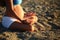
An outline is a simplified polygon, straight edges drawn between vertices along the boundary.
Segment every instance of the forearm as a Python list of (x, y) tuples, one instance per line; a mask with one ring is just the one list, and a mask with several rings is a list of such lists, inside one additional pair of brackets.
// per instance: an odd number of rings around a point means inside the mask
[(17, 15), (16, 16), (16, 12), (13, 10), (8, 11), (10, 12), (13, 17), (21, 21), (20, 17)]

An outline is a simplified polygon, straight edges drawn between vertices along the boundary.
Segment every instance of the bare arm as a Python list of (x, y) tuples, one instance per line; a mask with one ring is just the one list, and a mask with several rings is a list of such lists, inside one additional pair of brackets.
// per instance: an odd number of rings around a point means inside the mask
[(15, 16), (14, 17), (21, 21), (21, 19), (15, 14), (18, 14), (14, 11), (13, 4), (13, 0), (5, 0), (7, 9), (8, 9), (11, 14)]
[(10, 10), (13, 10), (13, 0), (5, 0), (7, 8)]

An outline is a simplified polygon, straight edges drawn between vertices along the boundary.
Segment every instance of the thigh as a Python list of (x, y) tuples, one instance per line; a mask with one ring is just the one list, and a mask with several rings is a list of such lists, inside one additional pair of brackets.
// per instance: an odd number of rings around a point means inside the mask
[(31, 31), (32, 26), (30, 25), (24, 24), (20, 22), (14, 21), (16, 22), (14, 22), (10, 25), (9, 29), (15, 31)]

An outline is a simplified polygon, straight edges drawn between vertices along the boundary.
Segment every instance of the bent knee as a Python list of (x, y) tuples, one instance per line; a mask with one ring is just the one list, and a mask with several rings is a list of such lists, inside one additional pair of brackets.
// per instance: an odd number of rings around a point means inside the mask
[(32, 26), (28, 29), (31, 29), (29, 31), (33, 32), (35, 30), (34, 26)]

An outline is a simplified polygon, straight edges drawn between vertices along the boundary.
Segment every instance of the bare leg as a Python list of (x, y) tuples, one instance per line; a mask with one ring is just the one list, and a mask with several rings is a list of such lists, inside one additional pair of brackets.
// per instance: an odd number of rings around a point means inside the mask
[(19, 22), (16, 22), (12, 23), (12, 24), (9, 29), (13, 30), (14, 32), (14, 30), (17, 31), (34, 31), (34, 27), (31, 25), (24, 24)]

